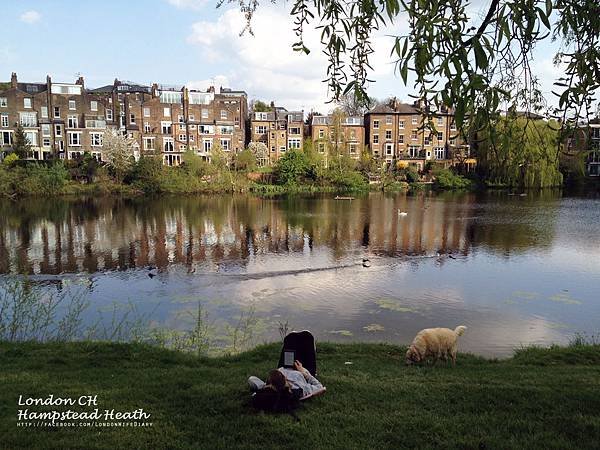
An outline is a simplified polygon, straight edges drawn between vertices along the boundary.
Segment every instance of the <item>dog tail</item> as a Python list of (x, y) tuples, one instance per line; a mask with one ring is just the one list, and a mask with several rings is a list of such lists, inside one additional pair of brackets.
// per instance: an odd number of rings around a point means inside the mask
[(454, 331), (457, 336), (462, 336), (467, 328), (467, 327), (463, 325), (456, 327)]

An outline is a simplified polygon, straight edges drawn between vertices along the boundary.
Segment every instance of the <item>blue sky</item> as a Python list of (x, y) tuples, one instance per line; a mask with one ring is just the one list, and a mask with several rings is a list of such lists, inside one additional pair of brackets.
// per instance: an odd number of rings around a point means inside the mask
[[(84, 75), (88, 88), (111, 83), (116, 78), (144, 83), (187, 84), (203, 89), (212, 83), (248, 91), (249, 97), (275, 101), (280, 105), (296, 109), (328, 111), (326, 85), (320, 81), (325, 77), (326, 61), (317, 48), (317, 32), (308, 33), (308, 41), (313, 43), (311, 56), (304, 56), (292, 51), (290, 47), (294, 39), (291, 20), (288, 15), (290, 4), (273, 5), (266, 1), (255, 18), (255, 36), (237, 36), (243, 27), (243, 20), (235, 5), (215, 9), (216, 0), (111, 0), (95, 1), (73, 0), (13, 0), (2, 6), (4, 20), (0, 52), (0, 80), (8, 80), (12, 71), (16, 71), (22, 81), (42, 81), (48, 73), (56, 81), (73, 81), (78, 73)], [(376, 52), (373, 59), (374, 71), (371, 78), (377, 81), (368, 88), (371, 95), (380, 98), (395, 95), (407, 101), (411, 91), (395, 76), (389, 53), (393, 41), (386, 34), (403, 32), (406, 25), (399, 23), (377, 34), (374, 40)], [(538, 50), (534, 68), (544, 83), (544, 91), (549, 94), (552, 77), (558, 73), (551, 63), (552, 47), (545, 44)], [(486, 8), (486, 1), (474, 1), (475, 11)]]

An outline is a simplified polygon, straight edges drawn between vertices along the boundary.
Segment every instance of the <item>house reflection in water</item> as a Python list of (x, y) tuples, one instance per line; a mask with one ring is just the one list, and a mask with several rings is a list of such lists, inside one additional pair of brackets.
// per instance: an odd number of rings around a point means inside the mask
[[(553, 239), (552, 220), (534, 224), (528, 219), (528, 210), (521, 205), (496, 208), (489, 198), (483, 202), (474, 194), (436, 196), (426, 193), (413, 196), (373, 194), (350, 201), (337, 201), (328, 196), (263, 199), (250, 196), (234, 196), (134, 199), (101, 198), (97, 199), (32, 199), (0, 202), (0, 272), (51, 274), (106, 271), (150, 267), (166, 270), (170, 266), (186, 266), (190, 269), (243, 271), (252, 258), (310, 253), (317, 250), (326, 252), (331, 263), (368, 254), (379, 256), (406, 256), (457, 253), (466, 255), (478, 248), (506, 255), (533, 247), (548, 247)], [(555, 198), (536, 198), (529, 202), (542, 202), (550, 215), (554, 214)]]

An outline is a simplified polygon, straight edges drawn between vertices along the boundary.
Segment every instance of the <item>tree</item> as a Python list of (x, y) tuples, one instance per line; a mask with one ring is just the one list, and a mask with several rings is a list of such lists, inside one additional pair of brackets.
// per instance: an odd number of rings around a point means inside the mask
[(107, 129), (103, 136), (103, 142), (101, 152), (102, 158), (113, 171), (117, 183), (121, 183), (126, 173), (132, 166), (134, 162), (132, 142), (116, 130), (112, 129)]
[(253, 153), (256, 163), (261, 167), (267, 165), (269, 160), (269, 154), (267, 146), (262, 142), (251, 142), (248, 146), (248, 150)]
[(183, 157), (183, 169), (190, 175), (196, 177), (201, 177), (205, 175), (209, 172), (208, 168), (209, 164), (203, 160), (200, 156), (195, 153), (192, 149), (188, 148), (185, 153)]
[[(292, 49), (305, 53), (311, 52), (304, 39), (304, 29), (319, 24), (322, 49), (328, 60), (326, 80), (333, 98), (338, 101), (343, 95), (352, 93), (359, 103), (368, 104), (366, 88), (369, 82), (370, 58), (373, 52), (372, 33), (388, 23), (404, 21), (409, 25), (407, 34), (397, 36), (391, 50), (399, 74), (404, 84), (414, 81), (418, 96), (422, 101), (423, 111), (429, 114), (445, 106), (455, 108), (455, 120), (459, 129), (472, 125), (489, 126), (503, 102), (523, 109), (536, 111), (544, 108), (545, 101), (530, 65), (533, 50), (538, 43), (552, 38), (561, 44), (554, 61), (565, 65), (564, 76), (557, 78), (555, 92), (559, 99), (559, 107), (553, 114), (564, 119), (568, 117), (590, 116), (600, 84), (600, 5), (597, 0), (491, 0), (485, 13), (480, 18), (478, 8), (472, 8), (469, 0), (426, 1), (420, 0), (366, 0), (362, 1), (324, 0), (294, 0), (291, 7), (297, 37)], [(252, 17), (261, 3), (257, 0), (243, 0), (238, 2), (247, 19), (245, 30), (252, 31)]]
[(247, 172), (251, 171), (255, 169), (257, 164), (257, 159), (251, 150), (248, 148), (239, 153), (235, 155), (234, 160), (234, 165), (236, 170), (241, 171)]
[(272, 107), (267, 104), (267, 103), (260, 100), (254, 100), (251, 102), (250, 109), (254, 112), (267, 112), (272, 111)]
[(362, 102), (351, 92), (347, 92), (342, 95), (336, 102), (340, 109), (344, 112), (346, 116), (363, 116), (367, 111), (375, 106), (377, 102), (374, 98), (368, 97)]
[(305, 177), (310, 167), (309, 161), (306, 154), (299, 150), (290, 150), (282, 157), (278, 161), (275, 168), (275, 173), (280, 184), (293, 185)]
[(31, 144), (24, 131), (20, 123), (18, 123), (13, 137), (12, 150), (20, 159), (24, 159), (28, 158), (32, 149)]
[[(562, 182), (562, 175), (559, 170), (558, 156), (555, 150), (559, 136), (559, 126), (556, 121), (532, 120), (525, 117), (508, 117), (498, 119), (482, 138), (478, 151), (479, 159), (479, 169), (486, 179), (490, 180), (494, 183), (523, 188), (539, 188), (560, 186)], [(494, 136), (486, 134), (491, 132)]]

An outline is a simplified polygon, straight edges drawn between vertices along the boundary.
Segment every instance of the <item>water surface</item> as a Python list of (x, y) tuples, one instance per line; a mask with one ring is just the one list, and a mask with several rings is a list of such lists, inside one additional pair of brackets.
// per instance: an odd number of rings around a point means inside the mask
[(89, 323), (118, 304), (131, 304), (155, 326), (183, 329), (191, 327), (199, 302), (214, 328), (214, 345), (226, 345), (227, 335), (242, 316), (253, 313), (254, 343), (279, 339), (278, 322), (288, 322), (292, 329), (311, 329), (319, 340), (407, 343), (424, 327), (466, 325), (469, 329), (460, 341), (460, 349), (490, 356), (505, 356), (521, 345), (565, 343), (577, 333), (597, 334), (600, 328), (600, 199), (566, 196), (556, 191), (524, 196), (501, 194), (371, 194), (351, 200), (335, 200), (333, 195), (262, 198), (250, 196), (166, 197), (139, 199), (100, 198), (76, 199), (25, 199), (0, 203), (0, 278), (13, 273), (28, 273), (37, 284), (58, 290), (63, 280), (87, 280), (90, 305), (83, 318)]

